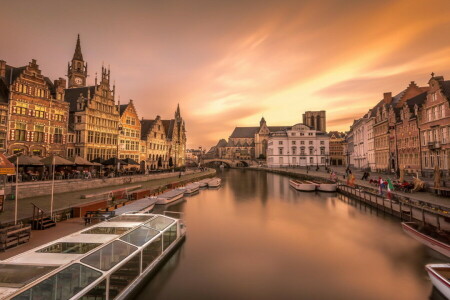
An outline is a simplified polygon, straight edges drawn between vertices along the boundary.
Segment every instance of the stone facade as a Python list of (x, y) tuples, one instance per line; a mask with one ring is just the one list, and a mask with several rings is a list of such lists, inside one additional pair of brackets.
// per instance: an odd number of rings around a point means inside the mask
[(168, 154), (169, 146), (167, 142), (166, 132), (162, 121), (159, 115), (153, 120), (149, 120), (145, 119), (141, 120), (141, 137), (146, 143), (146, 148), (147, 150), (145, 162), (146, 162), (146, 169), (152, 170), (161, 169), (167, 169), (169, 166), (169, 156)]
[(424, 175), (431, 175), (436, 165), (438, 166), (445, 176), (449, 174), (450, 166), (450, 111), (449, 107), (450, 101), (450, 81), (445, 81), (443, 76), (435, 76), (434, 73), (428, 83), (429, 89), (421, 110), (419, 117), (419, 123), (421, 139), (422, 165)]
[(140, 161), (140, 151), (141, 129), (141, 123), (138, 116), (137, 111), (134, 105), (133, 100), (130, 100), (128, 104), (119, 105), (120, 119), (119, 128), (120, 132), (119, 137), (119, 158), (122, 159), (130, 158), (139, 163)]
[(302, 119), (303, 117), (303, 124), (304, 124), (318, 131), (326, 132), (326, 112), (324, 111), (308, 111), (303, 114)]
[(336, 131), (333, 131), (329, 132), (329, 164), (332, 166), (341, 166), (345, 164), (345, 159), (343, 143), (345, 139), (345, 134), (341, 132)]
[[(28, 65), (21, 67), (15, 67), (9, 66), (3, 61), (0, 62), (1, 73), (4, 82), (11, 81), (8, 87), (8, 106), (9, 116), (8, 125), (9, 131), (6, 138), (6, 149), (8, 153), (14, 153), (21, 152), (27, 155), (32, 155), (45, 156), (51, 153), (65, 155), (66, 150), (65, 148), (67, 131), (68, 113), (68, 104), (63, 101), (64, 97), (65, 80), (61, 78), (53, 82), (42, 74), (36, 61), (33, 59)], [(2, 116), (4, 117), (5, 112), (3, 108)]]
[(327, 163), (329, 152), (329, 136), (323, 132), (315, 130), (304, 124), (297, 124), (284, 130), (271, 133), (268, 144), (267, 161), (268, 167), (295, 166), (325, 166)]

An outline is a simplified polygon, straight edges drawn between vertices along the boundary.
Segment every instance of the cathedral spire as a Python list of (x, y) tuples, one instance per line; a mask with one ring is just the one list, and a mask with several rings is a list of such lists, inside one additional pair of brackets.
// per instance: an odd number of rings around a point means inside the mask
[(175, 117), (181, 117), (180, 109), (179, 104), (178, 102), (177, 107), (177, 109), (175, 115)]
[(75, 50), (73, 58), (73, 60), (76, 60), (83, 61), (83, 58), (81, 50), (80, 40), (80, 36), (78, 33), (78, 36)]

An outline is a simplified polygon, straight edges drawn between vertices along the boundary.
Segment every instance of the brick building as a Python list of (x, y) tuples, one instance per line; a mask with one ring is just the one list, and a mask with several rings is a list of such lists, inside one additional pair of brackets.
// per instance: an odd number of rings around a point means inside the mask
[(168, 154), (169, 146), (167, 142), (166, 131), (164, 127), (163, 122), (159, 116), (152, 120), (144, 119), (141, 120), (141, 139), (146, 142), (146, 159), (145, 161), (146, 169), (152, 170), (161, 169), (165, 169), (169, 167)]
[(345, 164), (345, 159), (344, 148), (343, 143), (345, 139), (345, 133), (340, 132), (336, 131), (332, 131), (328, 133), (329, 137), (329, 164), (333, 166), (341, 166)]
[[(67, 82), (61, 78), (52, 82), (49, 78), (44, 76), (41, 71), (37, 62), (33, 59), (28, 65), (20, 67), (15, 67), (7, 65), (4, 61), (0, 61), (0, 76), (2, 79), (3, 98), (5, 95), (5, 87), (7, 97), (9, 116), (8, 125), (9, 131), (6, 135), (6, 149), (9, 154), (13, 153), (22, 152), (27, 155), (47, 156), (51, 153), (65, 155), (66, 150), (65, 148), (67, 131), (68, 113), (68, 105), (64, 100), (64, 89)], [(5, 113), (5, 103), (0, 110), (0, 123), (4, 122), (2, 128), (4, 129)], [(0, 132), (0, 139), (4, 136)]]
[(119, 128), (120, 132), (119, 137), (119, 159), (131, 158), (137, 162), (140, 162), (140, 151), (141, 129), (141, 123), (138, 116), (137, 111), (134, 105), (133, 100), (130, 99), (129, 103), (121, 105), (119, 103), (120, 121)]

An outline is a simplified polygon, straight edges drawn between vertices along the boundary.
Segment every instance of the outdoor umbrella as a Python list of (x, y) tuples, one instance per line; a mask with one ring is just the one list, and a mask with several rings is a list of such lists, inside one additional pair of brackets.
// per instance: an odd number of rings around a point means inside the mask
[(111, 165), (115, 166), (119, 164), (122, 165), (128, 165), (128, 163), (126, 163), (126, 162), (115, 157), (114, 157), (112, 158), (111, 158), (102, 162), (103, 165)]
[(93, 163), (95, 163), (102, 164), (105, 160), (99, 157), (98, 157), (93, 160), (90, 161)]
[(42, 159), (41, 158), (41, 162), (46, 165), (50, 165), (67, 166), (71, 165), (70, 166), (74, 165), (74, 163), (58, 155), (52, 155)]
[(93, 166), (94, 164), (83, 158), (79, 156), (75, 156), (67, 159), (72, 162), (74, 165), (83, 166)]
[(34, 156), (30, 156), (22, 155), (21, 156), (17, 156), (11, 157), (8, 159), (15, 164), (18, 162), (18, 165), (21, 166), (42, 166), (45, 164), (41, 162), (38, 157)]
[(124, 161), (128, 164), (131, 165), (140, 165), (139, 163), (134, 160), (130, 158), (127, 158), (122, 161)]

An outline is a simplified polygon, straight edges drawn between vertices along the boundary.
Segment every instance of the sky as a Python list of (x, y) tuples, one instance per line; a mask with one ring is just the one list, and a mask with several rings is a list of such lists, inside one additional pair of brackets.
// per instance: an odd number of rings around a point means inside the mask
[(327, 130), (347, 131), (353, 120), (362, 116), (381, 99), (384, 92), (398, 93), (414, 81), (420, 86), (426, 86), (432, 72), (450, 79), (450, 0), (295, 0), (232, 0), (226, 1), (204, 0), (166, 0), (120, 1), (116, 0), (76, 1), (44, 0), (37, 1), (15, 0), (0, 0), (2, 34), (0, 40), (0, 58), (13, 66), (24, 66), (33, 58), (37, 60), (44, 75), (54, 79), (67, 75), (67, 64), (72, 58), (78, 33), (80, 34), (83, 57), (88, 63), (88, 84), (93, 84), (96, 72), (100, 74), (102, 65), (109, 66), (121, 104), (133, 99), (141, 117), (152, 119), (158, 114), (163, 118), (172, 118), (178, 102), (187, 128), (188, 148), (210, 148), (221, 138), (227, 139), (236, 126), (258, 126), (262, 116), (269, 126), (292, 125), (301, 122), (301, 115), (308, 110), (327, 110)]

